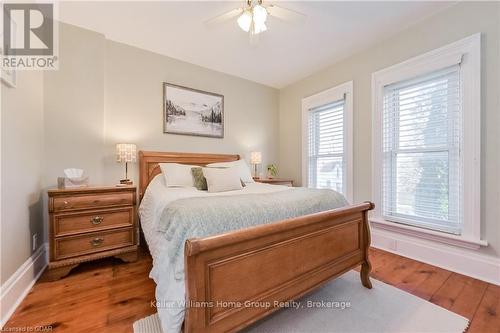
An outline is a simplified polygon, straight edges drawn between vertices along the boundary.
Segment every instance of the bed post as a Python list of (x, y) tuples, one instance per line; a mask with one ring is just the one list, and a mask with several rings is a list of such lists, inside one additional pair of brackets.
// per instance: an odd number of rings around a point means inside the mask
[[(363, 286), (369, 289), (373, 288), (370, 279), (371, 265), (369, 257), (369, 251), (371, 240), (371, 238), (368, 217), (368, 210), (363, 212), (363, 232), (364, 254), (364, 261), (361, 266), (360, 275), (361, 281)], [(369, 202), (370, 204), (370, 210), (372, 210), (375, 206), (373, 203)]]

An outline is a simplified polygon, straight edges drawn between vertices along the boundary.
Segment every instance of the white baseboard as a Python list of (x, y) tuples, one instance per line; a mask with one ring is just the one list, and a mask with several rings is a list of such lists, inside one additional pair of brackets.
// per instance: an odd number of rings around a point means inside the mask
[(372, 226), (372, 246), (387, 251), (436, 266), (494, 284), (500, 285), (500, 258), (481, 254), (475, 251), (435, 242), (397, 233), (395, 232), (376, 228)]
[(48, 244), (46, 243), (39, 247), (25, 263), (1, 286), (0, 307), (0, 312), (1, 318), (0, 327), (3, 327), (7, 322), (16, 309), (27, 295), (44, 270), (47, 265), (48, 259)]

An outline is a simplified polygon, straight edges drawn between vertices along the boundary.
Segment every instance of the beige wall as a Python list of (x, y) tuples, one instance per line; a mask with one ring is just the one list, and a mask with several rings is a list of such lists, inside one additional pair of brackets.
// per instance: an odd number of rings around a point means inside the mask
[[(47, 186), (54, 185), (57, 177), (65, 167), (80, 167), (88, 171), (92, 183), (113, 184), (123, 177), (124, 166), (116, 163), (114, 153), (115, 143), (126, 142), (137, 143), (138, 149), (149, 150), (193, 152), (238, 153), (245, 157), (253, 150), (263, 150), (264, 163), (276, 162), (278, 158), (278, 90), (140, 49), (108, 40), (103, 35), (66, 24), (60, 24), (60, 70), (45, 74), (45, 107), (46, 149), (48, 162), (46, 176)], [(225, 97), (225, 135), (223, 139), (163, 134), (162, 85), (164, 81), (221, 94)], [(131, 177), (136, 180), (138, 175), (136, 163), (130, 166)]]
[(30, 71), (17, 71), (17, 88), (8, 88), (1, 82), (1, 228), (1, 261), (0, 280), (2, 284), (18, 269), (33, 252), (31, 242), (33, 234), (38, 234), (38, 245), (43, 244), (42, 193), (42, 172), (44, 158), (43, 141), (43, 77), (42, 72)]
[[(20, 72), (17, 89), (9, 89), (2, 86), (2, 162), (1, 283), (7, 280), (31, 255), (31, 234), (39, 233), (39, 245), (48, 239), (43, 220), (47, 221), (46, 199), (42, 204), (42, 197), (46, 197), (45, 190), (56, 185), (57, 177), (62, 175), (65, 167), (76, 167), (85, 169), (93, 184), (115, 184), (123, 175), (124, 167), (114, 162), (114, 144), (121, 142), (137, 143), (139, 149), (169, 151), (237, 153), (248, 159), (250, 150), (262, 150), (264, 164), (278, 161), (278, 90), (242, 79), (108, 40), (101, 34), (65, 24), (60, 24), (59, 70), (43, 72)], [(225, 96), (225, 137), (220, 139), (163, 134), (162, 119), (162, 85), (164, 81), (221, 94)], [(137, 165), (131, 165), (131, 178), (138, 180)]]
[[(106, 41), (105, 96), (105, 141), (104, 168), (106, 181), (116, 181), (123, 176), (124, 167), (114, 162), (114, 145), (119, 142), (135, 142), (140, 149), (166, 151), (229, 153), (238, 153), (249, 161), (249, 152), (253, 150), (263, 151), (263, 165), (278, 161), (278, 90), (153, 53), (111, 41)], [(162, 82), (168, 82), (224, 95), (225, 121), (225, 135), (223, 139), (167, 134), (163, 133), (162, 101), (163, 97)], [(133, 176), (137, 176), (136, 165), (132, 165)]]
[(50, 187), (56, 185), (58, 176), (63, 176), (63, 169), (71, 167), (84, 169), (94, 183), (98, 184), (103, 182), (102, 176), (103, 172), (102, 168), (104, 136), (104, 78), (105, 60), (104, 53), (105, 41), (104, 36), (93, 32), (68, 25), (61, 25), (59, 32), (59, 71), (45, 71), (44, 76), (44, 116), (45, 138), (45, 178), (46, 186)]
[(499, 96), (500, 56), (500, 4), (492, 2), (485, 3), (460, 3), (417, 24), (389, 39), (289, 86), (280, 91), (280, 164), (283, 175), (301, 181), (301, 98), (308, 96), (350, 80), (354, 81), (354, 202), (372, 199), (371, 176), (371, 74), (376, 71), (460, 39), (478, 32), (482, 33), (482, 177), (481, 185), (482, 205), (482, 225), (483, 237), (489, 241), (491, 246), (481, 250), (498, 256), (500, 252), (500, 230), (498, 216), (500, 216), (499, 172), (500, 166), (500, 137)]

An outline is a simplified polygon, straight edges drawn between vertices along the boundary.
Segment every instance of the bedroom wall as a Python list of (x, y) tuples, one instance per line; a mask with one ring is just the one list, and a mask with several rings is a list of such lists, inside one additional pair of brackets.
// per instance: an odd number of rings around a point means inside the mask
[[(250, 150), (262, 150), (264, 165), (278, 160), (278, 100), (278, 90), (245, 80), (106, 39), (103, 35), (77, 27), (60, 23), (60, 70), (45, 75), (45, 109), (46, 145), (48, 165), (46, 174), (48, 186), (56, 184), (56, 179), (65, 167), (80, 167), (86, 169), (93, 184), (114, 184), (124, 175), (124, 166), (115, 162), (115, 144), (122, 142), (137, 143), (138, 149), (149, 150), (191, 152), (238, 153), (248, 160)], [(220, 139), (168, 134), (163, 134), (162, 85), (164, 81), (180, 85), (217, 93), (224, 95), (225, 111), (225, 137)], [(129, 166), (130, 177), (137, 181), (138, 173), (137, 163)]]
[[(43, 73), (36, 71), (17, 71), (17, 88), (10, 88), (1, 83), (1, 206), (1, 260), (0, 281), (2, 286), (32, 254), (32, 234), (38, 234), (38, 247), (43, 244), (42, 197), (43, 184), (42, 180), (44, 155), (43, 142)], [(2, 309), (1, 318), (3, 318), (5, 309)]]
[[(278, 161), (278, 111), (279, 93), (276, 89), (143, 50), (108, 40), (102, 34), (61, 23), (59, 29), (59, 71), (18, 71), (17, 88), (13, 89), (1, 85), (1, 258), (0, 281), (2, 285), (2, 302), (5, 283), (33, 254), (31, 246), (32, 234), (38, 234), (38, 248), (47, 241), (46, 221), (48, 217), (46, 189), (56, 187), (58, 176), (62, 176), (64, 168), (73, 167), (83, 168), (89, 176), (92, 184), (115, 184), (123, 175), (125, 166), (115, 163), (115, 144), (121, 142), (137, 143), (138, 149), (148, 150), (225, 153), (238, 153), (248, 160), (250, 150), (263, 151), (263, 164)], [(225, 98), (225, 137), (220, 139), (163, 134), (162, 85), (163, 81), (222, 94)], [(9, 307), (2, 306), (1, 321), (7, 317), (11, 307), (31, 281), (25, 274), (22, 282), (8, 295)], [(44, 262), (43, 252), (28, 272), (34, 276), (40, 271)], [(128, 174), (137, 182), (138, 176), (137, 165), (132, 164)]]
[(63, 170), (70, 167), (81, 168), (86, 171), (93, 183), (98, 184), (103, 182), (102, 173), (103, 148), (104, 140), (104, 77), (105, 59), (104, 54), (105, 40), (103, 35), (68, 25), (61, 25), (59, 29), (59, 70), (44, 72), (44, 102), (45, 152), (45, 178), (47, 187), (57, 186), (57, 177), (64, 175)]
[[(278, 90), (256, 83), (224, 74), (120, 43), (106, 40), (105, 97), (105, 152), (104, 167), (106, 180), (118, 180), (124, 174), (124, 166), (116, 163), (114, 157), (115, 144), (119, 142), (132, 142), (137, 144), (140, 149), (163, 151), (229, 153), (238, 153), (249, 162), (249, 153), (253, 150), (263, 151), (263, 164), (277, 162), (278, 158)], [(224, 95), (225, 134), (223, 139), (169, 134), (163, 134), (163, 116), (162, 112), (163, 82), (167, 82)], [(138, 175), (136, 163), (132, 168), (133, 176)]]
[(482, 168), (481, 192), (483, 204), (481, 208), (483, 237), (490, 243), (490, 247), (482, 248), (481, 252), (500, 256), (500, 227), (497, 219), (500, 214), (500, 177), (498, 171), (500, 167), (500, 135), (499, 99), (500, 55), (500, 4), (493, 2), (468, 2), (455, 5), (362, 52), (350, 57), (287, 87), (280, 90), (280, 150), (280, 166), (284, 176), (291, 177), (300, 183), (301, 173), (301, 99), (353, 79), (354, 84), (354, 201), (371, 200), (371, 181), (371, 73), (382, 69), (478, 32), (482, 33)]

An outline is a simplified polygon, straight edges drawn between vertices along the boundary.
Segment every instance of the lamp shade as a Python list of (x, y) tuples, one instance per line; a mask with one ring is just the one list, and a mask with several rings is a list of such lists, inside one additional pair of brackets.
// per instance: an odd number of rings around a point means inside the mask
[(121, 143), (116, 145), (116, 157), (117, 157), (116, 161), (120, 163), (127, 162), (136, 162), (137, 149), (135, 144), (123, 143)]
[(260, 164), (262, 161), (262, 153), (257, 151), (253, 151), (255, 152), (251, 152), (251, 158), (250, 160), (251, 164)]

